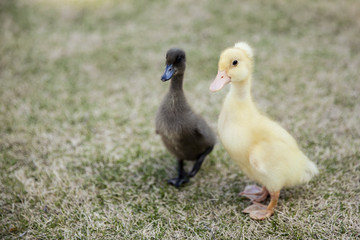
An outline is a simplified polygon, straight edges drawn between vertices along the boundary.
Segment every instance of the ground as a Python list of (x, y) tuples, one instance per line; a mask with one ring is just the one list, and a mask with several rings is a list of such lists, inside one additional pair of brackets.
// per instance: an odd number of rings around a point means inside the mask
[[(353, 239), (360, 236), (360, 100), (360, 43), (360, 2), (355, 0), (337, 1), (265, 0), (247, 1), (192, 1), (188, 0), (166, 1), (124, 0), (120, 1), (52, 0), (3, 0), (0, 4), (0, 230), (0, 238), (51, 239), (326, 239)], [(252, 92), (258, 107), (290, 132), (310, 159), (318, 165), (320, 174), (308, 184), (283, 190), (274, 216), (264, 221), (254, 221), (240, 211), (251, 203), (237, 195), (250, 181), (231, 160), (219, 142), (205, 162), (198, 175), (182, 188), (177, 189), (167, 184), (167, 179), (176, 175), (176, 161), (166, 150), (155, 133), (154, 120), (156, 110), (170, 85), (159, 80), (165, 68), (165, 53), (171, 47), (182, 47), (187, 53), (187, 66), (184, 89), (191, 105), (215, 129), (222, 101), (228, 89), (212, 94), (208, 89), (217, 72), (217, 62), (221, 51), (240, 40), (248, 42), (255, 49), (255, 66)]]

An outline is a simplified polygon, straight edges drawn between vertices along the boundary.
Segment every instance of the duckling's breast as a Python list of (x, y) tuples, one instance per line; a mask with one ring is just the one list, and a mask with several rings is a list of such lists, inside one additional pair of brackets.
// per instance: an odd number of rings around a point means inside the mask
[(251, 135), (248, 127), (246, 123), (241, 120), (241, 116), (237, 116), (235, 112), (228, 109), (224, 107), (220, 114), (218, 124), (218, 131), (219, 137), (225, 149), (233, 160), (241, 167), (244, 172), (247, 169), (249, 164), (249, 150), (251, 142)]

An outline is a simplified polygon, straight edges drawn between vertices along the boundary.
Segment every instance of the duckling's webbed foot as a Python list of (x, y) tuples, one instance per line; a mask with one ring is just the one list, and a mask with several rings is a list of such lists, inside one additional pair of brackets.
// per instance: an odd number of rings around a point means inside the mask
[(269, 217), (274, 213), (273, 209), (267, 209), (267, 206), (259, 203), (254, 203), (254, 204), (246, 208), (241, 212), (245, 213), (249, 213), (251, 218), (257, 220), (261, 220), (265, 219)]
[(255, 185), (249, 185), (245, 187), (244, 191), (239, 193), (240, 196), (244, 196), (248, 198), (253, 202), (259, 202), (263, 201), (267, 198), (269, 194), (268, 190), (264, 187), (260, 188), (259, 186)]
[(178, 160), (178, 176), (177, 178), (173, 178), (168, 180), (168, 183), (178, 188), (179, 187), (183, 184), (187, 183), (189, 180), (189, 179), (186, 172), (184, 171), (183, 164), (183, 160)]
[(181, 185), (186, 183), (190, 180), (187, 178), (171, 178), (173, 179), (169, 179), (168, 182), (170, 184), (176, 187), (177, 188), (181, 186)]
[(270, 193), (271, 199), (271, 200), (268, 206), (258, 203), (254, 202), (252, 203), (254, 204), (246, 208), (241, 212), (245, 213), (249, 213), (251, 218), (257, 220), (263, 220), (271, 216), (274, 212), (274, 208), (276, 207), (278, 200), (280, 192), (281, 191), (276, 191), (278, 192), (274, 192)]
[(189, 177), (194, 177), (200, 169), (202, 164), (204, 161), (207, 155), (213, 150), (213, 146), (212, 146), (208, 148), (201, 154), (200, 155), (196, 161), (189, 175)]

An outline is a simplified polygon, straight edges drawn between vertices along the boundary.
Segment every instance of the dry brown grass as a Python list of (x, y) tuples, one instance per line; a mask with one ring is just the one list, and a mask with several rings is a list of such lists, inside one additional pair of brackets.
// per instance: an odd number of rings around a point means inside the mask
[[(360, 52), (359, 38), (360, 34), (359, 1), (284, 1), (220, 1), (216, 2), (180, 0), (176, 1), (110, 1), (85, 3), (67, 0), (60, 4), (45, 0), (19, 1), (5, 0), (0, 3), (0, 198), (0, 235), (2, 239), (22, 238), (33, 239), (278, 239), (356, 239), (360, 233), (360, 162), (360, 104), (359, 100)], [(178, 46), (186, 49), (188, 61), (185, 86), (187, 96), (192, 105), (215, 129), (218, 114), (226, 91), (213, 95), (208, 92), (208, 87), (216, 73), (218, 56), (221, 50), (240, 40), (247, 40), (256, 50), (256, 61), (253, 94), (260, 108), (282, 124), (293, 135), (310, 158), (319, 165), (320, 175), (307, 185), (283, 190), (277, 211), (271, 219), (261, 222), (254, 221), (240, 211), (250, 203), (236, 195), (249, 181), (231, 161), (219, 143), (197, 176), (185, 187), (178, 190), (166, 184), (166, 179), (175, 174), (175, 160), (167, 153), (154, 132), (154, 114), (168, 86), (159, 80), (163, 70), (165, 53), (168, 48)]]

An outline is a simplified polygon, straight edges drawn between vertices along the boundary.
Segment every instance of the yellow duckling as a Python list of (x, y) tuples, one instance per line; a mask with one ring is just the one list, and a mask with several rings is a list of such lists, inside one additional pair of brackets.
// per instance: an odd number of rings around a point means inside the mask
[[(283, 187), (288, 187), (307, 182), (319, 172), (315, 164), (309, 160), (299, 148), (294, 138), (284, 129), (278, 124), (259, 112), (252, 99), (250, 90), (251, 86), (253, 63), (253, 50), (246, 42), (239, 42), (232, 48), (225, 49), (221, 54), (218, 65), (218, 74), (209, 89), (214, 92), (223, 88), (227, 83), (231, 83), (231, 88), (224, 101), (218, 121), (218, 133), (221, 141), (225, 149), (233, 160), (237, 163), (245, 174), (251, 179), (263, 185), (262, 189), (256, 185), (248, 186), (239, 194), (249, 198), (254, 203), (242, 211), (245, 213), (250, 213), (251, 218), (260, 220), (270, 217), (273, 213), (279, 197), (280, 191)], [(268, 206), (259, 203), (267, 198), (270, 192), (271, 200)]]

